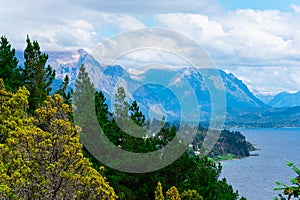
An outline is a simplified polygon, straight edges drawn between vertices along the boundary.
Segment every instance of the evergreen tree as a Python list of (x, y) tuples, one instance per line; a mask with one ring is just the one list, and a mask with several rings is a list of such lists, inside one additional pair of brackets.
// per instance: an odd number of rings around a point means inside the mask
[(48, 58), (47, 54), (41, 52), (40, 47), (38, 42), (36, 41), (31, 42), (28, 35), (26, 40), (27, 44), (26, 48), (24, 52), (25, 64), (24, 62), (25, 67), (22, 74), (23, 83), (30, 92), (29, 103), (29, 113), (33, 113), (35, 109), (41, 106), (43, 102), (49, 94), (51, 90), (51, 85), (55, 77), (55, 70), (52, 70), (51, 66), (46, 64)]
[[(226, 180), (218, 181), (221, 170), (221, 167), (207, 157), (201, 158), (197, 156), (193, 156), (187, 151), (173, 163), (166, 167), (157, 171), (143, 174), (135, 174), (122, 172), (106, 167), (103, 172), (121, 199), (128, 199), (132, 200), (139, 199), (154, 199), (158, 179), (161, 182), (162, 188), (169, 188), (174, 186), (178, 189), (180, 193), (191, 190), (195, 190), (199, 195), (192, 193), (188, 194), (187, 198), (191, 196), (196, 198), (200, 195), (209, 200), (221, 199), (228, 200), (237, 200), (238, 194), (234, 192), (231, 186), (226, 183)], [(103, 97), (95, 99), (98, 120), (102, 127), (106, 127), (104, 132), (107, 137), (116, 145), (125, 150), (138, 153), (151, 152), (169, 145), (170, 140), (175, 140), (179, 141), (176, 136), (177, 130), (175, 126), (170, 126), (166, 123), (158, 121), (164, 126), (156, 136), (147, 138), (138, 138), (132, 135), (133, 131), (137, 128), (139, 123), (144, 129), (147, 124), (143, 122), (143, 117), (137, 104), (133, 102), (131, 105), (126, 101), (125, 89), (118, 89), (115, 103), (116, 107), (115, 116), (116, 120), (120, 120), (117, 125), (112, 117), (106, 118), (111, 114), (106, 115), (107, 106)], [(103, 164), (89, 155), (90, 160), (94, 162), (94, 166), (97, 170)], [(164, 151), (172, 154), (177, 151), (178, 145), (172, 146)], [(126, 126), (124, 131), (119, 126), (123, 119)], [(145, 163), (144, 167), (150, 167), (152, 158), (149, 163)], [(107, 124), (107, 126), (103, 126), (103, 123)], [(103, 113), (98, 116), (101, 112)]]
[(68, 75), (66, 75), (60, 87), (56, 93), (57, 94), (58, 94), (64, 98), (65, 99), (65, 103), (69, 104), (70, 106), (72, 103), (72, 99), (73, 89), (70, 89), (70, 91), (68, 91), (69, 79)]
[(20, 73), (20, 68), (16, 65), (18, 65), (18, 61), (15, 55), (15, 49), (10, 46), (8, 39), (4, 36), (3, 35), (0, 39), (0, 78), (2, 78), (4, 82), (5, 86), (8, 91), (15, 91), (21, 86)]
[(141, 111), (140, 110), (138, 105), (136, 101), (133, 101), (129, 108), (131, 120), (132, 118), (133, 122), (139, 126), (144, 126), (145, 121), (145, 117)]
[(108, 123), (108, 118), (110, 114), (108, 109), (108, 105), (105, 103), (106, 99), (102, 91), (96, 91), (95, 98), (95, 106), (97, 117), (98, 120), (101, 126), (101, 127)]
[(89, 76), (84, 65), (81, 65), (79, 69), (79, 73), (76, 80), (75, 85), (75, 90), (73, 94), (73, 102), (75, 107), (74, 114), (75, 116), (76, 114), (75, 120), (77, 124), (81, 126), (83, 129), (83, 133), (86, 134), (91, 132), (93, 130), (88, 130), (92, 126), (89, 126), (90, 122), (94, 117), (95, 119), (95, 94), (96, 90), (92, 82), (91, 81)]
[(121, 123), (118, 125), (122, 127), (119, 128), (125, 128), (129, 119), (128, 118), (129, 108), (129, 104), (126, 99), (126, 95), (125, 90), (123, 87), (119, 87), (117, 90), (117, 92), (115, 95), (115, 104), (114, 102), (115, 109), (115, 113), (114, 113), (116, 121)]

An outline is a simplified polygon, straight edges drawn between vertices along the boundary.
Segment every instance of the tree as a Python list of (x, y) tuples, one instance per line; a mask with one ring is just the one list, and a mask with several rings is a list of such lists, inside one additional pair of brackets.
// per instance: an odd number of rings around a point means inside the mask
[[(18, 95), (6, 90), (5, 85), (2, 79), (0, 77), (0, 144), (2, 143), (6, 143), (6, 141), (8, 137), (9, 132), (15, 130), (17, 127), (15, 123), (11, 123), (16, 119), (22, 119), (26, 118), (26, 114), (27, 104), (23, 104), (17, 103), (21, 101), (21, 100), (25, 101), (23, 98), (27, 97), (29, 94), (27, 90), (19, 90), (19, 91)], [(20, 99), (17, 98), (22, 98)]]
[(100, 124), (102, 128), (104, 128), (103, 126), (109, 122), (108, 118), (110, 115), (108, 108), (108, 105), (105, 103), (106, 99), (102, 91), (96, 91), (95, 96), (95, 105), (96, 113), (98, 121)]
[(15, 91), (21, 86), (20, 75), (20, 69), (18, 66), (18, 60), (15, 55), (15, 49), (10, 46), (8, 39), (4, 36), (3, 35), (0, 39), (0, 78), (2, 78), (5, 84), (6, 89), (9, 91)]
[(158, 182), (155, 192), (155, 200), (164, 200), (164, 198), (162, 190), (162, 186), (160, 182)]
[(203, 200), (202, 196), (200, 196), (196, 190), (187, 190), (189, 191), (184, 191), (181, 195), (181, 199), (184, 200)]
[(40, 47), (38, 42), (36, 41), (31, 42), (28, 35), (26, 40), (27, 44), (24, 52), (25, 64), (24, 69), (22, 73), (23, 83), (30, 92), (29, 101), (29, 113), (33, 113), (35, 109), (41, 106), (43, 102), (49, 94), (51, 90), (51, 85), (55, 77), (55, 70), (52, 70), (51, 66), (46, 64), (48, 58), (47, 54), (41, 52)]
[(145, 124), (145, 117), (141, 111), (140, 110), (138, 105), (136, 101), (133, 101), (129, 108), (130, 113), (130, 117), (136, 125), (137, 125), (141, 127), (145, 125), (144, 122)]
[(167, 200), (181, 200), (179, 193), (176, 187), (172, 186), (169, 190), (167, 190), (166, 194)]
[(76, 80), (75, 85), (75, 90), (73, 94), (73, 102), (75, 107), (74, 114), (76, 117), (77, 124), (79, 124), (83, 129), (83, 133), (89, 133), (90, 131), (84, 129), (89, 127), (88, 125), (90, 120), (95, 117), (95, 107), (90, 105), (95, 105), (95, 94), (96, 90), (92, 82), (91, 81), (84, 65), (81, 65), (79, 69), (79, 73)]
[(283, 190), (284, 195), (280, 194), (278, 195), (280, 199), (281, 200), (286, 200), (286, 198), (284, 196), (287, 196), (288, 200), (292, 199), (292, 197), (300, 199), (300, 170), (296, 165), (296, 164), (291, 162), (287, 162), (287, 164), (296, 174), (296, 178), (292, 178), (291, 181), (293, 185), (294, 186), (289, 186), (278, 181), (275, 183), (280, 187), (275, 188), (275, 190)]
[[(180, 193), (191, 190), (195, 191), (206, 199), (211, 200), (219, 199), (234, 200), (238, 199), (238, 195), (225, 180), (219, 180), (221, 170), (221, 166), (216, 164), (213, 160), (206, 157), (201, 158), (197, 156), (191, 156), (190, 152), (186, 151), (183, 155), (174, 162), (166, 167), (153, 172), (142, 174), (129, 173), (123, 172), (107, 167), (103, 172), (112, 186), (121, 199), (128, 199), (132, 200), (139, 199), (155, 199), (155, 194), (158, 179), (160, 182), (164, 193), (166, 192), (163, 188), (169, 188), (175, 186)], [(162, 129), (154, 136), (148, 135), (149, 138), (138, 138), (132, 135), (139, 124), (146, 129), (147, 123), (141, 123), (143, 118), (142, 116), (138, 118), (133, 116), (137, 113), (142, 114), (139, 110), (138, 105), (133, 102), (131, 105), (126, 101), (125, 89), (119, 89), (117, 95), (115, 104), (118, 111), (115, 115), (116, 120), (120, 120), (119, 124), (115, 123), (114, 119), (106, 116), (111, 116), (105, 114), (107, 106), (103, 97), (97, 100), (95, 99), (97, 113), (104, 111), (102, 115), (98, 117), (98, 121), (105, 130), (105, 135), (116, 145), (125, 150), (138, 153), (151, 152), (168, 145), (171, 140), (180, 141), (176, 135), (177, 131), (176, 127), (167, 124), (160, 121), (156, 123), (162, 124)], [(166, 148), (164, 152), (174, 153), (179, 146), (175, 144), (169, 148)], [(93, 166), (97, 169), (103, 164), (92, 157), (88, 156), (94, 164)], [(125, 131), (118, 126), (122, 122), (121, 120), (125, 120)], [(145, 163), (144, 167), (150, 167), (152, 159), (151, 158), (149, 163)], [(106, 122), (108, 119), (107, 126), (103, 126)]]
[(117, 92), (115, 95), (115, 101), (114, 105), (115, 107), (115, 111), (114, 113), (116, 121), (120, 123), (118, 123), (120, 127), (121, 128), (125, 128), (129, 119), (128, 112), (129, 114), (129, 104), (126, 99), (126, 95), (125, 90), (123, 87), (119, 87), (117, 90)]
[(11, 109), (15, 111), (9, 119), (10, 128), (6, 142), (0, 145), (0, 198), (3, 199), (116, 199), (117, 197), (114, 191), (100, 174), (93, 168), (87, 159), (83, 157), (78, 131), (78, 127), (74, 127), (68, 119), (68, 114), (73, 111), (70, 106), (64, 103), (64, 99), (57, 95), (47, 98), (42, 107), (36, 110), (34, 118), (27, 116), (25, 108), (28, 104), (28, 98), (29, 92), (25, 89), (20, 89), (14, 94), (3, 104), (2, 108), (6, 108), (7, 113), (1, 113), (0, 115), (8, 115)]
[(68, 75), (66, 75), (60, 87), (56, 93), (57, 94), (58, 94), (64, 98), (65, 99), (65, 103), (69, 104), (70, 106), (72, 102), (72, 100), (73, 89), (70, 89), (68, 92), (69, 79)]

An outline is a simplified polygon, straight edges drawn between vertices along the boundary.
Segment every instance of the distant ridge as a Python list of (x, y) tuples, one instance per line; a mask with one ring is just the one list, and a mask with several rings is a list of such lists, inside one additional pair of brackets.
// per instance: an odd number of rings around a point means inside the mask
[[(132, 74), (119, 65), (107, 66), (103, 66), (86, 51), (81, 49), (76, 51), (56, 52), (46, 52), (49, 56), (48, 63), (52, 68), (56, 70), (56, 80), (53, 84), (60, 84), (62, 79), (67, 75), (70, 77), (70, 87), (74, 87), (74, 85), (80, 65), (84, 64), (97, 89), (102, 90), (106, 95), (109, 102), (112, 97), (118, 83), (125, 87), (129, 98), (138, 100), (140, 105), (143, 110), (148, 112), (151, 106), (160, 104), (166, 109), (165, 111), (169, 120), (175, 120), (180, 117), (180, 105), (189, 109), (201, 109), (201, 116), (204, 121), (210, 119), (211, 101), (210, 93), (204, 80), (205, 78), (204, 73), (192, 67), (179, 69), (175, 71), (171, 70), (153, 68), (138, 74)], [(226, 107), (235, 109), (256, 108), (264, 108), (269, 107), (253, 95), (245, 84), (231, 73), (227, 73), (221, 70), (217, 70), (223, 82), (225, 88), (226, 102)], [(183, 106), (179, 104), (174, 95), (172, 97), (172, 90), (164, 89), (160, 84), (148, 85), (142, 85), (148, 82), (160, 83), (181, 91), (183, 82), (187, 83), (193, 88), (194, 94), (184, 94), (186, 100)], [(201, 107), (196, 108), (194, 107), (189, 108), (189, 99), (195, 94)], [(23, 53), (17, 50), (17, 56), (21, 64), (24, 62)], [(212, 83), (217, 91), (218, 89), (218, 82)], [(209, 79), (214, 81), (218, 79), (212, 75)], [(210, 72), (206, 72), (207, 76), (209, 76)], [(52, 87), (56, 88), (59, 86), (55, 85)], [(128, 91), (135, 91), (131, 93)]]

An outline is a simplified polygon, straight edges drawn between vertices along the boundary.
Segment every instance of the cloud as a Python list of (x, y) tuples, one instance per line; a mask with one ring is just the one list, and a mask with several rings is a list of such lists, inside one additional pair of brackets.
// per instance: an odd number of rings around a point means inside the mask
[(27, 33), (32, 39), (38, 40), (43, 50), (65, 50), (83, 48), (90, 50), (96, 48), (97, 44), (103, 40), (103, 37), (107, 37), (107, 35), (116, 34), (122, 31), (144, 27), (144, 24), (129, 14), (113, 14), (86, 7), (82, 4), (67, 0), (63, 1), (54, 0), (52, 1), (35, 1), (31, 3), (20, 1), (18, 4), (7, 1), (3, 3), (0, 9), (0, 26), (1, 34), (7, 36), (11, 42), (13, 47), (21, 50), (25, 48), (25, 42)]
[[(21, 50), (25, 48), (25, 42), (27, 33), (33, 39), (38, 40), (43, 50), (65, 50), (83, 48), (90, 50), (94, 49), (97, 45), (108, 38), (125, 31), (152, 26), (169, 29), (184, 34), (203, 46), (219, 68), (225, 68), (243, 78), (252, 87), (265, 91), (272, 90), (273, 84), (263, 83), (264, 72), (267, 81), (271, 81), (270, 70), (275, 72), (274, 77), (283, 68), (283, 82), (274, 84), (274, 91), (300, 88), (297, 67), (300, 68), (300, 6), (295, 4), (290, 5), (293, 11), (287, 12), (276, 10), (264, 10), (242, 9), (229, 11), (221, 10), (217, 0), (208, 0), (204, 1), (194, 0), (183, 1), (179, 0), (156, 0), (144, 2), (137, 0), (126, 1), (122, 0), (115, 0), (111, 1), (99, 0), (73, 1), (69, 0), (61, 1), (56, 0), (48, 1), (34, 1), (30, 2), (22, 1), (15, 2), (11, 1), (2, 1), (0, 9), (0, 26), (1, 34), (7, 36), (13, 47)], [(183, 64), (168, 53), (143, 51), (133, 53), (126, 57), (126, 63), (132, 65), (138, 58), (143, 58), (145, 62), (157, 61), (161, 64), (164, 60), (168, 64)], [(165, 38), (159, 42), (167, 46), (180, 48), (181, 45), (172, 43)], [(136, 38), (128, 37), (127, 48), (134, 43)], [(255, 70), (259, 71), (256, 84), (251, 78), (255, 74)], [(191, 52), (188, 56), (197, 59), (198, 55)], [(141, 42), (142, 38), (135, 41)], [(293, 73), (288, 73), (290, 68)]]
[(120, 64), (124, 67), (142, 66), (154, 64), (172, 66), (188, 66), (193, 65), (199, 67), (204, 67), (208, 68), (214, 66), (205, 51), (194, 41), (180, 33), (168, 30), (156, 28), (152, 28), (150, 29), (138, 29), (122, 33), (106, 41), (95, 50), (92, 55), (101, 63), (105, 65), (110, 64)]
[(292, 92), (299, 91), (300, 79), (299, 80), (300, 74), (300, 67), (283, 66), (277, 67), (279, 66), (266, 66), (264, 67), (260, 66), (252, 67), (248, 67), (228, 68), (230, 69), (225, 71), (231, 72), (240, 79), (248, 86), (250, 90), (257, 90), (261, 93), (267, 95), (274, 95), (280, 92), (285, 91)]
[(291, 4), (291, 8), (295, 11), (293, 12), (300, 13), (300, 5)]
[(192, 13), (204, 12), (204, 13), (208, 12), (212, 13), (220, 9), (220, 6), (218, 5), (216, 0), (201, 0), (203, 1), (195, 0), (188, 0), (184, 1), (180, 0), (153, 0), (149, 1), (131, 0), (123, 1), (125, 0), (115, 0), (111, 1), (101, 0), (96, 1), (92, 0), (81, 1), (82, 8), (83, 7), (100, 11), (115, 13), (140, 14), (140, 15), (151, 14), (151, 15), (159, 13), (187, 12)]
[(156, 15), (155, 17), (160, 27), (168, 27), (184, 33), (196, 41), (203, 45), (218, 64), (232, 65), (247, 64), (245, 65), (256, 64), (287, 64), (286, 61), (300, 57), (300, 37), (299, 39), (300, 27), (298, 22), (300, 19), (296, 14), (270, 10), (261, 11), (257, 10), (245, 9), (247, 10), (238, 10), (220, 14), (222, 15), (209, 16), (200, 14), (178, 13)]

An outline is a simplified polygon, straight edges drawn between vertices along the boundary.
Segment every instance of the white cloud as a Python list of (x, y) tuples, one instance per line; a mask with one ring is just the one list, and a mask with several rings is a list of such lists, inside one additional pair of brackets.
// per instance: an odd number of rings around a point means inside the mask
[(231, 68), (225, 71), (231, 72), (240, 79), (248, 86), (250, 90), (258, 90), (260, 93), (268, 95), (274, 95), (280, 92), (285, 91), (292, 92), (299, 91), (300, 79), (299, 80), (300, 74), (300, 68), (298, 67), (284, 66), (280, 67), (276, 66), (271, 66), (261, 67), (263, 66), (255, 67), (245, 67)]
[(226, 56), (239, 58), (239, 63), (248, 62), (273, 62), (278, 63), (277, 59), (281, 60), (287, 58), (300, 56), (299, 41), (300, 26), (298, 24), (298, 16), (288, 13), (284, 13), (277, 11), (268, 10), (264, 11), (258, 11), (250, 10), (238, 10), (217, 16), (208, 17), (200, 14), (184, 14), (182, 13), (157, 15), (155, 18), (161, 27), (168, 27), (184, 33), (188, 35), (196, 41), (203, 45), (217, 59)]
[(298, 5), (292, 4), (291, 6), (294, 11), (294, 12), (299, 13), (300, 13), (300, 5)]
[[(227, 69), (245, 82), (252, 90), (256, 89), (264, 93), (276, 93), (282, 91), (293, 91), (300, 90), (300, 84), (299, 80), (300, 74), (300, 16), (296, 13), (282, 12), (275, 10), (262, 10), (242, 9), (233, 11), (220, 13), (217, 15), (210, 15), (183, 13), (160, 14), (155, 16), (159, 26), (171, 28), (187, 35), (202, 45), (212, 57), (218, 68)], [(297, 7), (293, 6), (295, 12)]]
[[(144, 2), (137, 0), (126, 1), (122, 0), (107, 1), (103, 0), (96, 1), (92, 0), (80, 1), (65, 0), (39, 1), (35, 0), (31, 2), (21, 1), (16, 2), (10, 1), (1, 1), (0, 14), (0, 26), (1, 34), (7, 36), (13, 47), (24, 50), (27, 33), (33, 39), (38, 40), (43, 50), (63, 50), (83, 48), (88, 49), (94, 49), (98, 43), (121, 32), (146, 27), (150, 24), (156, 26), (173, 30), (187, 35), (205, 48), (219, 68), (226, 68), (232, 71), (249, 83), (253, 89), (272, 90), (272, 84), (267, 83), (263, 84), (263, 76), (267, 77), (271, 74), (276, 77), (280, 70), (275, 67), (270, 68), (264, 67), (258, 74), (261, 80), (253, 81), (251, 69), (261, 69), (257, 66), (277, 66), (281, 69), (291, 69), (292, 73), (285, 72), (280, 85), (275, 84), (274, 91), (300, 88), (297, 67), (300, 67), (300, 5), (291, 4), (292, 12), (284, 12), (276, 10), (262, 10), (242, 9), (230, 11), (221, 11), (216, 0), (208, 0), (204, 1), (194, 0), (183, 1), (179, 0), (156, 0)], [(139, 52), (126, 57), (128, 62), (142, 57), (146, 62), (153, 60), (157, 61), (178, 62), (172, 56), (162, 53)], [(174, 48), (183, 46), (164, 39), (159, 42), (170, 48)], [(136, 39), (128, 37), (127, 48), (134, 43)], [(256, 66), (252, 68), (247, 67), (245, 72), (238, 69), (246, 66)], [(189, 56), (196, 59), (198, 55), (190, 53)], [(265, 69), (273, 69), (272, 73)], [(149, 45), (154, 41), (148, 40)], [(141, 38), (136, 41), (141, 41)]]
[(83, 7), (91, 9), (99, 10), (107, 12), (118, 13), (127, 13), (144, 15), (147, 14), (161, 13), (184, 12), (194, 13), (203, 12), (208, 12), (210, 13), (215, 12), (220, 9), (220, 6), (218, 5), (216, 0), (184, 0), (186, 1), (178, 0), (153, 0), (149, 1), (131, 0), (123, 1), (125, 0), (112, 0), (114, 1), (100, 0), (96, 1), (92, 0), (87, 0), (80, 3)]
[(144, 24), (129, 14), (114, 14), (95, 10), (95, 8), (91, 8), (85, 7), (81, 4), (72, 1), (61, 1), (55, 0), (53, 1), (35, 1), (31, 3), (21, 1), (16, 4), (16, 3), (8, 1), (2, 2), (0, 10), (0, 26), (1, 34), (7, 36), (13, 47), (21, 50), (25, 48), (25, 42), (27, 33), (32, 39), (38, 40), (43, 50), (63, 50), (83, 48), (88, 49), (94, 49), (103, 38), (104, 33), (114, 34), (131, 29), (144, 27)]

